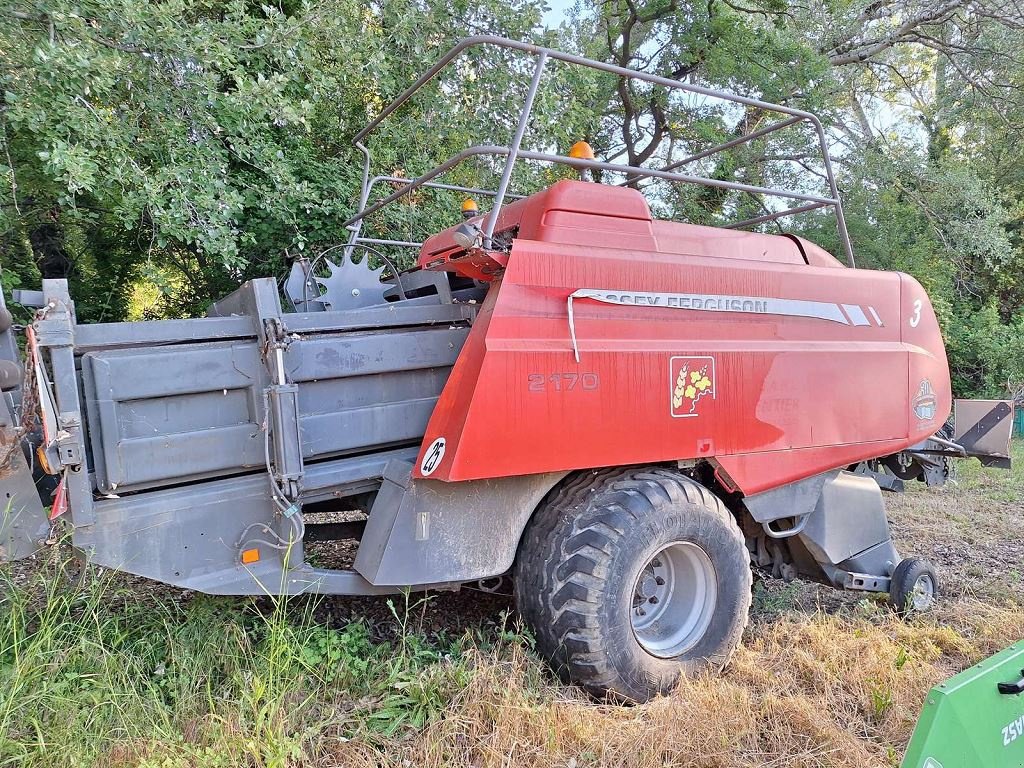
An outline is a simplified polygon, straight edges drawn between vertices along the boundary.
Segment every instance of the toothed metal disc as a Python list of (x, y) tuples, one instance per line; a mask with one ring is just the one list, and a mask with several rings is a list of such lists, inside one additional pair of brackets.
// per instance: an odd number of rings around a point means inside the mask
[(326, 309), (334, 311), (352, 309), (385, 303), (384, 293), (392, 286), (381, 282), (380, 276), (385, 268), (371, 269), (366, 255), (359, 261), (353, 261), (346, 253), (339, 264), (325, 259), (330, 273), (327, 277), (313, 277), (323, 289), (323, 293), (316, 299), (325, 305)]

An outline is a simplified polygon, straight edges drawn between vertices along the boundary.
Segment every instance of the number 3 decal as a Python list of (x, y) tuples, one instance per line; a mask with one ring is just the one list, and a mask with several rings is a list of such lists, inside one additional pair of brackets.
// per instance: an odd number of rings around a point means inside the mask
[(913, 306), (913, 313), (909, 321), (911, 327), (916, 328), (919, 324), (921, 317), (920, 317), (923, 304), (921, 299), (919, 299), (914, 301)]

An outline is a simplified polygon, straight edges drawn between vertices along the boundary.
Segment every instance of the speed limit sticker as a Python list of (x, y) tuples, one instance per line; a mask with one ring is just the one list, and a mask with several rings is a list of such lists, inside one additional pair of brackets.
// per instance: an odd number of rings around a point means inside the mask
[(420, 465), (420, 471), (423, 476), (429, 476), (435, 471), (441, 462), (444, 456), (446, 447), (446, 440), (442, 436), (433, 441), (424, 454), (423, 458)]

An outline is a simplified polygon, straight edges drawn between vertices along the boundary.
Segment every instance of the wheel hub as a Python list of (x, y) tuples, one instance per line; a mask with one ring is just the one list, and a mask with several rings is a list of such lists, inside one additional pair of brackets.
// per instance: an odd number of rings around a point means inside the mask
[(717, 576), (709, 556), (697, 545), (691, 542), (673, 542), (657, 552), (640, 571), (635, 582), (630, 619), (634, 635), (646, 652), (661, 658), (676, 657), (696, 645), (705, 633), (713, 615), (717, 600)]
[(659, 585), (657, 579), (652, 572), (645, 572), (641, 577), (640, 583), (638, 584), (637, 597), (644, 601), (648, 601), (652, 597), (656, 596), (659, 590)]
[(922, 574), (914, 584), (912, 595), (912, 603), (915, 610), (922, 611), (930, 607), (934, 601), (935, 589), (934, 583), (931, 577), (927, 574)]

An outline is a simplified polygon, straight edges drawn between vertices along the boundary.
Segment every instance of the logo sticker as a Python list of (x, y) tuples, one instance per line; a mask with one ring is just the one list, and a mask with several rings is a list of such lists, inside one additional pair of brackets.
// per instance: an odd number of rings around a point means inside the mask
[(428, 476), (434, 472), (441, 462), (445, 454), (446, 442), (445, 438), (441, 437), (433, 441), (426, 451), (420, 465), (420, 471), (423, 476)]
[(917, 393), (912, 402), (913, 411), (919, 421), (929, 421), (935, 418), (937, 407), (937, 400), (929, 380), (924, 378), (920, 383)]
[(942, 764), (937, 760), (931, 757), (928, 757), (923, 764), (922, 768), (943, 768)]
[(670, 358), (670, 409), (672, 417), (691, 417), (700, 415), (702, 402), (706, 400), (714, 400), (716, 396), (715, 371), (715, 362), (713, 357), (687, 357), (677, 356)]

